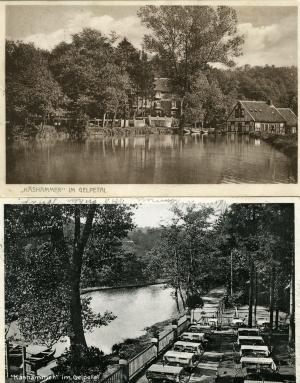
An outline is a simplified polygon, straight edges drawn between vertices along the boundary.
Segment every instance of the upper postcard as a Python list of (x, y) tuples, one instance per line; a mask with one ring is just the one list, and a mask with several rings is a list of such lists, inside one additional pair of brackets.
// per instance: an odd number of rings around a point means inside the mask
[(3, 135), (1, 195), (34, 196), (114, 196), (275, 195), (299, 195), (298, 174), (298, 47), (297, 42), (298, 2), (269, 2), (263, 5), (247, 6), (241, 1), (229, 6), (205, 3), (174, 2), (170, 5), (157, 2), (67, 2), (58, 4), (45, 2), (9, 2), (1, 4), (2, 23), (3, 85)]

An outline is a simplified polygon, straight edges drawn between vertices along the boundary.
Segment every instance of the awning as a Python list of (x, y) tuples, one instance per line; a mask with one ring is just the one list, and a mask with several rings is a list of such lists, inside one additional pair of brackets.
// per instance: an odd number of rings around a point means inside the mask
[(241, 355), (244, 350), (255, 351), (253, 352), (258, 351), (263, 352), (267, 355), (269, 355), (270, 352), (268, 346), (264, 345), (241, 345), (240, 354)]
[(248, 364), (268, 365), (270, 366), (272, 370), (276, 370), (276, 366), (272, 358), (268, 358), (252, 357), (242, 357), (240, 361), (243, 365), (243, 363)]

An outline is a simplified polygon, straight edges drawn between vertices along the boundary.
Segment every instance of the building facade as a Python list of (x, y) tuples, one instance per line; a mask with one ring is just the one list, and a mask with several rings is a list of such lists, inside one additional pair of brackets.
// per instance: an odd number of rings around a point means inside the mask
[(139, 115), (157, 117), (171, 117), (178, 118), (180, 114), (180, 105), (181, 101), (179, 97), (172, 91), (172, 87), (169, 78), (163, 78), (159, 77), (154, 79), (154, 93), (152, 97), (146, 98), (142, 98), (140, 97), (136, 99), (133, 105), (134, 112), (137, 116)]
[(239, 100), (234, 107), (227, 119), (227, 131), (244, 133), (255, 132), (263, 132), (280, 134), (295, 133), (297, 132), (297, 116), (288, 108), (276, 108), (273, 104), (271, 100), (266, 101), (255, 101)]

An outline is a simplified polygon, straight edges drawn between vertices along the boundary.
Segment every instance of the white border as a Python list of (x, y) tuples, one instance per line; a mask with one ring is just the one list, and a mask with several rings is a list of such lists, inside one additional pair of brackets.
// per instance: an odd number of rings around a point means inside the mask
[[(101, 185), (97, 184), (88, 185), (74, 184), (70, 185), (60, 184), (62, 185), (54, 184), (50, 185), (42, 184), (37, 185), (17, 184), (6, 184), (5, 177), (5, 165), (6, 161), (5, 148), (5, 95), (4, 64), (5, 20), (5, 5), (80, 5), (109, 5), (113, 7), (121, 5), (142, 5), (151, 4), (160, 5), (164, 4), (179, 5), (215, 5), (250, 6), (295, 6), (299, 7), (300, 0), (264, 0), (260, 1), (256, 0), (181, 0), (165, 1), (147, 0), (149, 1), (131, 0), (89, 1), (59, 1), (1, 1), (0, 6), (0, 63), (1, 67), (0, 76), (0, 111), (2, 111), (0, 121), (1, 136), (0, 147), (0, 197), (45, 197), (49, 196), (60, 197), (157, 197), (169, 196), (171, 197), (184, 196), (294, 196), (300, 196), (300, 187), (299, 183), (300, 175), (300, 160), (298, 154), (298, 184), (255, 184), (251, 183), (237, 184), (105, 184)], [(298, 28), (298, 47), (300, 40), (300, 28)], [(298, 74), (298, 93), (300, 79)], [(299, 61), (299, 48), (298, 50), (298, 63)], [(298, 140), (300, 141), (300, 134), (298, 134)], [(49, 190), (51, 187), (53, 191)]]
[[(25, 199), (3, 198), (0, 204), (0, 249), (1, 259), (0, 266), (1, 270), (0, 275), (0, 289), (1, 294), (0, 299), (1, 326), (0, 330), (3, 341), (0, 345), (0, 360), (3, 362), (0, 365), (0, 381), (5, 382), (4, 355), (4, 281), (4, 218), (3, 216), (5, 204), (82, 204), (97, 203), (101, 204), (114, 203), (123, 203), (127, 204), (138, 203), (148, 204), (153, 203), (164, 203), (174, 201), (184, 203), (192, 202), (197, 203), (211, 203), (223, 200), (227, 203), (295, 203), (295, 322), (296, 362), (299, 360), (300, 354), (299, 346), (300, 336), (298, 333), (298, 328), (300, 325), (300, 298), (298, 293), (300, 288), (300, 262), (299, 258), (300, 240), (300, 232), (299, 228), (300, 222), (300, 198), (284, 198), (278, 197), (266, 198), (262, 197), (248, 198), (239, 197), (233, 198), (187, 198), (183, 197), (181, 198), (152, 198), (148, 199), (144, 198), (140, 199), (133, 198), (113, 199), (90, 199), (82, 198), (72, 199), (68, 198), (50, 199)], [(296, 381), (300, 371), (300, 363), (296, 363)]]

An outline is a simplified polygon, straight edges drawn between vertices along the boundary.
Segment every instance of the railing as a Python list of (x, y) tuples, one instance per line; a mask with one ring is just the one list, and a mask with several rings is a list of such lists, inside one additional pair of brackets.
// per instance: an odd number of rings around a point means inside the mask
[(166, 334), (160, 339), (159, 338), (158, 345), (158, 351), (159, 353), (168, 347), (174, 340), (174, 333), (172, 329), (171, 331)]
[(182, 324), (182, 323), (186, 321), (187, 317), (186, 319), (186, 314), (184, 314), (180, 317), (179, 317), (177, 322), (178, 324), (178, 326)]
[(186, 320), (180, 324), (177, 328), (177, 331), (178, 335), (181, 335), (188, 327), (190, 323), (189, 320)]
[(150, 346), (134, 357), (130, 360), (129, 361), (128, 365), (129, 369), (129, 379), (131, 379), (135, 376), (147, 365), (153, 360), (157, 357), (157, 349), (155, 345), (150, 345)]
[(101, 383), (121, 383), (122, 381), (122, 370), (119, 366), (118, 370), (117, 370), (113, 372), (102, 380), (101, 379)]

